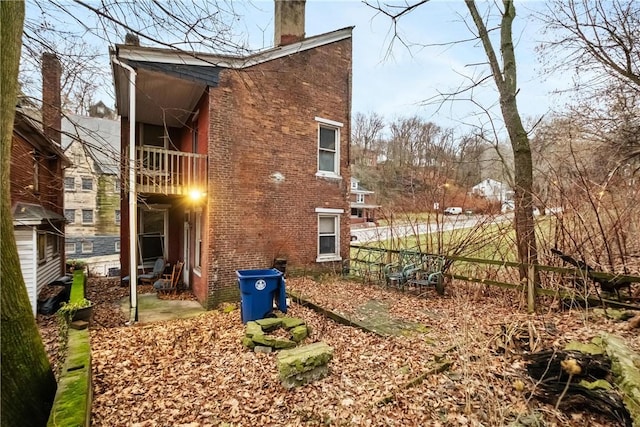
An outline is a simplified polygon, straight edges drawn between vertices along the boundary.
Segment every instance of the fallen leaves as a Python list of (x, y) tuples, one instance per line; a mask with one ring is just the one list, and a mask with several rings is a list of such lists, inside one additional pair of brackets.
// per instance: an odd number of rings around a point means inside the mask
[[(585, 320), (577, 311), (557, 313), (551, 309), (541, 310), (542, 314), (530, 316), (515, 308), (512, 293), (493, 293), (489, 298), (462, 286), (450, 285), (444, 298), (428, 292), (426, 298), (373, 286), (337, 280), (319, 283), (307, 278), (288, 278), (287, 288), (334, 312), (362, 316), (361, 308), (374, 299), (386, 306), (391, 317), (422, 326), (397, 336), (385, 337), (338, 324), (309, 309), (293, 304), (287, 314), (304, 319), (313, 328), (308, 342), (323, 340), (335, 349), (329, 377), (303, 387), (287, 390), (282, 387), (278, 378), (274, 354), (254, 353), (243, 348), (240, 341), (245, 331), (238, 312), (211, 311), (197, 318), (126, 327), (114, 301), (129, 290), (118, 286), (101, 292), (114, 299), (101, 301), (91, 333), (94, 393), (91, 422), (95, 426), (133, 425), (138, 426), (297, 425), (325, 424), (374, 426), (385, 425), (505, 425), (527, 412), (543, 406), (552, 423), (567, 425), (605, 425), (586, 413), (578, 421), (553, 412), (553, 408), (526, 399), (530, 384), (516, 355), (497, 354), (490, 350), (490, 341), (502, 325), (533, 323), (544, 347), (556, 341), (559, 345), (569, 339), (589, 339), (600, 330), (624, 334), (616, 323), (594, 319)], [(447, 359), (453, 363), (448, 371), (421, 376), (435, 363)], [(375, 404), (391, 394), (392, 400), (382, 405)], [(626, 337), (633, 338), (633, 332), (627, 331)], [(98, 298), (99, 289), (91, 299)], [(94, 286), (91, 278), (89, 292)]]

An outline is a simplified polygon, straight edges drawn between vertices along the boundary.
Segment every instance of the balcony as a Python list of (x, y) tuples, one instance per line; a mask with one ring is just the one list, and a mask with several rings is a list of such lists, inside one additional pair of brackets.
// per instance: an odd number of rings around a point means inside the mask
[(137, 192), (142, 193), (172, 195), (187, 195), (194, 190), (206, 191), (207, 179), (207, 155), (175, 151), (152, 146), (138, 146), (136, 159), (138, 166), (136, 175), (137, 187)]

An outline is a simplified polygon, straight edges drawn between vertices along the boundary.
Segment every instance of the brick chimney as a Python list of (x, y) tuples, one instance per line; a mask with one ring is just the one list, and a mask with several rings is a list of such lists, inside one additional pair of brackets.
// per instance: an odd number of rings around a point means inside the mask
[(275, 0), (274, 26), (275, 33), (274, 46), (280, 46), (290, 44), (303, 40), (305, 36), (305, 0)]
[(59, 59), (55, 54), (46, 52), (42, 54), (42, 119), (43, 129), (46, 135), (60, 144), (61, 140), (61, 65)]

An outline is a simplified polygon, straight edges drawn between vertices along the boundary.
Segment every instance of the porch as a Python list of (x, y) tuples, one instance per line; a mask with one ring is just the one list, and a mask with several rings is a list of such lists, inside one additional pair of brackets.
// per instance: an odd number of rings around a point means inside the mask
[(172, 195), (189, 195), (196, 190), (202, 192), (206, 188), (207, 168), (207, 155), (166, 149), (154, 146), (136, 146), (136, 161), (138, 166), (136, 175), (137, 193)]

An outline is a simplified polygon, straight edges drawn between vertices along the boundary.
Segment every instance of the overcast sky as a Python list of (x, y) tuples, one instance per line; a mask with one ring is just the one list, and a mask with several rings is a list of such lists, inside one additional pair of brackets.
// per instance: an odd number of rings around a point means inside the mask
[[(472, 36), (462, 19), (468, 17), (464, 2), (452, 0), (434, 0), (420, 7), (399, 21), (398, 31), (409, 48), (393, 37), (394, 33), (391, 20), (359, 1), (306, 0), (306, 35), (310, 36), (349, 26), (355, 26), (353, 34), (353, 112), (378, 112), (388, 119), (417, 114), (444, 126), (456, 127), (460, 123), (484, 121), (484, 117), (474, 118), (469, 116), (478, 110), (469, 102), (463, 100), (437, 108), (433, 105), (425, 105), (425, 100), (431, 100), (441, 92), (449, 92), (469, 82), (468, 78), (485, 68), (469, 66), (486, 61), (484, 51), (478, 43), (473, 42), (451, 45), (450, 41), (467, 40)], [(517, 4), (517, 16), (514, 27), (520, 93), (518, 97), (520, 111), (523, 116), (536, 118), (561, 105), (564, 99), (553, 95), (553, 91), (565, 88), (572, 82), (568, 79), (540, 75), (541, 65), (537, 59), (535, 49), (542, 37), (540, 26), (530, 15), (531, 11), (545, 6), (541, 1), (521, 1)], [(246, 13), (244, 22), (251, 48), (269, 47), (273, 42), (273, 1), (257, 1), (239, 13)], [(496, 104), (497, 95), (492, 80), (487, 88), (476, 90), (474, 96), (485, 108)]]
[[(425, 101), (432, 100), (441, 92), (449, 92), (470, 82), (469, 78), (486, 72), (486, 67), (472, 65), (486, 62), (484, 51), (477, 42), (449, 44), (453, 41), (469, 40), (472, 34), (464, 22), (469, 13), (461, 0), (432, 0), (401, 19), (397, 28), (401, 39), (395, 38), (391, 20), (358, 0), (306, 0), (306, 36), (312, 36), (355, 25), (353, 36), (353, 90), (352, 111), (366, 113), (377, 112), (388, 120), (417, 114), (444, 127), (462, 128), (463, 123), (479, 124), (487, 121), (485, 116), (474, 117), (472, 113), (479, 111), (469, 102), (463, 100), (443, 105), (435, 102), (425, 106)], [(520, 112), (524, 118), (537, 118), (553, 109), (559, 109), (563, 100), (553, 94), (554, 90), (566, 88), (572, 81), (564, 75), (552, 77), (541, 75), (535, 49), (542, 36), (539, 24), (530, 17), (530, 11), (545, 7), (542, 1), (522, 0), (516, 2), (517, 15), (514, 27), (518, 72), (518, 100)], [(273, 47), (273, 0), (234, 1), (234, 8), (241, 18), (235, 25), (236, 43), (245, 42), (252, 50)], [(484, 88), (474, 90), (473, 98), (485, 108), (493, 107), (496, 114), (497, 95), (491, 80)], [(105, 66), (108, 67), (108, 41), (98, 39), (89, 32), (85, 36), (99, 44), (99, 51), (104, 53)], [(107, 104), (113, 104), (111, 84), (98, 99), (105, 98)], [(39, 11), (31, 1), (26, 12), (33, 14)], [(86, 13), (89, 21), (92, 13), (82, 9), (77, 13)], [(480, 1), (480, 10), (487, 3)]]

